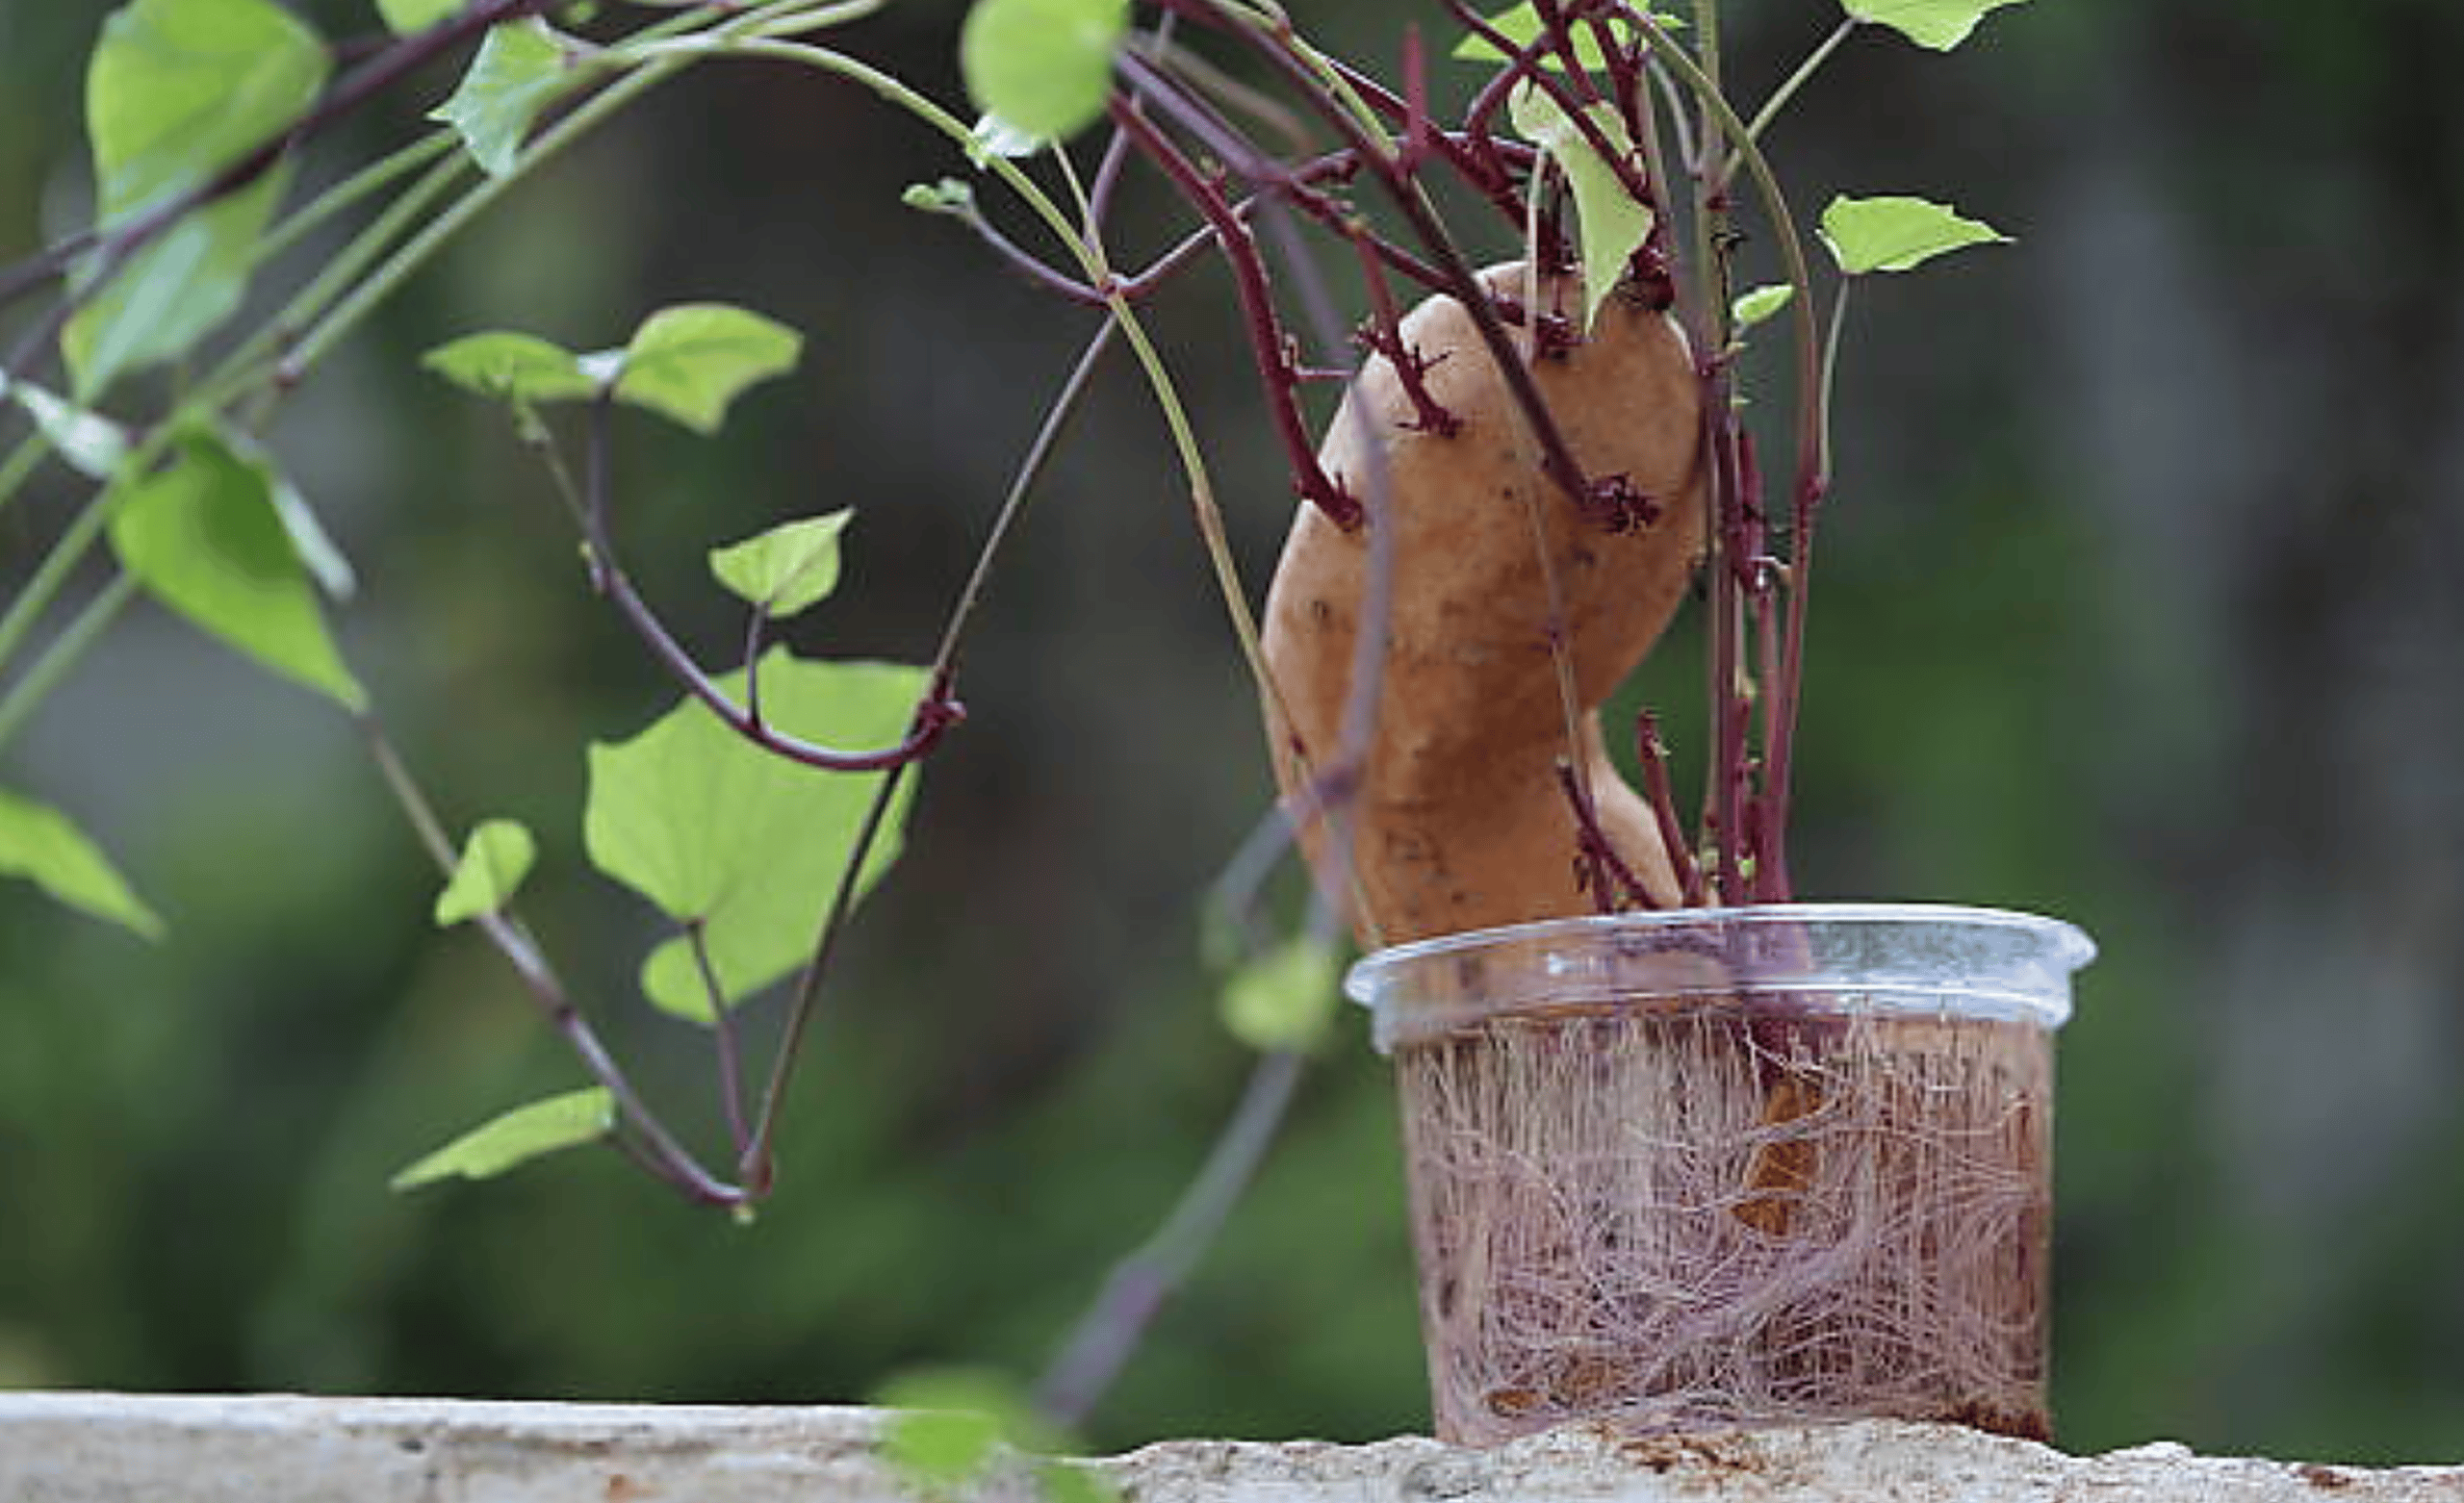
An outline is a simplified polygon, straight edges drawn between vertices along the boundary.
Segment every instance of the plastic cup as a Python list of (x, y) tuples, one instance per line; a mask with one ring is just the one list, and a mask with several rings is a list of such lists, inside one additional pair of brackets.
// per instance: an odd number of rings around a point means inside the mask
[(1432, 939), (1376, 953), (1351, 969), (1346, 990), (1373, 1010), (1375, 1043), (1397, 1062), (1434, 1416), (1441, 1439), (1483, 1445), (1572, 1419), (1603, 1420), (1630, 1434), (1880, 1416), (1950, 1421), (2043, 1439), (2053, 1032), (2070, 1013), (2070, 975), (2095, 954), (2085, 933), (2051, 919), (1986, 909), (1907, 904), (1796, 904), (1552, 921)]

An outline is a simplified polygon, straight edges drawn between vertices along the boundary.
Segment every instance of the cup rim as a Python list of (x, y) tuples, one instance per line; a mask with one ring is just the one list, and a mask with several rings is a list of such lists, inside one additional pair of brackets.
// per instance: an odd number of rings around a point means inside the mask
[(2094, 941), (2073, 924), (2048, 916), (1988, 906), (1920, 902), (1854, 901), (1791, 903), (1630, 911), (1543, 919), (1431, 936), (1372, 951), (1355, 962), (1347, 975), (1345, 990), (1354, 1001), (1366, 1003), (1361, 977), (1455, 952), (1516, 942), (1619, 930), (1673, 929), (1707, 923), (1756, 925), (1811, 921), (1840, 923), (1958, 922), (2033, 931), (2058, 942), (2052, 957), (2076, 970), (2092, 962), (2099, 953)]
[[(1480, 952), (1515, 948), (1529, 953), (1553, 944), (1572, 945), (1611, 935), (1683, 930), (1716, 926), (1723, 930), (1797, 924), (1831, 927), (1950, 925), (2031, 936), (2041, 948), (2032, 959), (2047, 978), (2065, 981), (2060, 996), (2011, 997), (1998, 988), (1992, 993), (2048, 1027), (2057, 1027), (2069, 1016), (2066, 976), (2095, 958), (2096, 945), (2082, 930), (2063, 920), (2021, 911), (1981, 906), (1926, 903), (1845, 902), (1779, 904), (1643, 911), (1554, 918), (1428, 937), (1376, 950), (1356, 961), (1344, 977), (1344, 993), (1377, 1015), (1380, 1039), (1393, 1032), (1397, 979), (1434, 962), (1469, 957)], [(1804, 983), (1783, 983), (1772, 990), (1806, 990)]]

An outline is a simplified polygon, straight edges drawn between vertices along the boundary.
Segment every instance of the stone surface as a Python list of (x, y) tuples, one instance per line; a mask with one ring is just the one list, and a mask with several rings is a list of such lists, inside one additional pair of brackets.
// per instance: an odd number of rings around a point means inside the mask
[[(776, 1409), (65, 1393), (0, 1393), (0, 1499), (7, 1503), (906, 1503), (925, 1497), (877, 1455), (883, 1414), (847, 1408)], [(2200, 1457), (2165, 1442), (2086, 1459), (1954, 1428), (1870, 1421), (1861, 1424), (1641, 1440), (1566, 1430), (1480, 1453), (1410, 1438), (1361, 1445), (1179, 1440), (1088, 1464), (1133, 1503), (1434, 1503), (1464, 1498), (1529, 1503), (1990, 1503), (2021, 1499), (2062, 1503), (2464, 1503), (2464, 1466), (2369, 1468)], [(1034, 1489), (1016, 1477), (977, 1495), (1032, 1498)]]

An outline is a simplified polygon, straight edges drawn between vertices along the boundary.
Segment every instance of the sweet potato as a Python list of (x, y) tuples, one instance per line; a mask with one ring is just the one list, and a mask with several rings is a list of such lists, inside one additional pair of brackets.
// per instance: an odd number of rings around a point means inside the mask
[[(1569, 738), (1549, 645), (1553, 623), (1529, 501), (1563, 592), (1563, 632), (1581, 707), (1580, 748), (1602, 828), (1627, 864), (1666, 903), (1678, 895), (1655, 823), (1644, 802), (1619, 779), (1604, 752), (1594, 708), (1643, 657), (1682, 599), (1702, 547), (1699, 383), (1688, 344), (1669, 318), (1612, 296), (1583, 343), (1536, 362), (1535, 381), (1586, 476), (1622, 475), (1658, 509), (1655, 522), (1619, 533), (1584, 511), (1540, 469), (1539, 448), (1467, 311), (1451, 297), (1434, 297), (1400, 321), (1403, 344), (1427, 362), (1426, 389), (1461, 424), (1450, 436), (1422, 429), (1392, 362), (1375, 357), (1358, 374), (1320, 450), (1321, 465), (1356, 497), (1373, 484), (1356, 412), (1364, 409), (1387, 461), (1386, 522), (1395, 532), (1394, 594), (1379, 715), (1351, 804), (1360, 930), (1388, 942), (1590, 910), (1576, 878), (1577, 828), (1554, 769)], [(1320, 769), (1337, 752), (1369, 561), (1368, 527), (1347, 531), (1304, 504), (1287, 541), (1268, 599), (1264, 650), (1290, 724), (1269, 712), (1278, 776), (1321, 875), (1332, 882), (1321, 823), (1310, 815), (1301, 756)], [(1580, 320), (1581, 297), (1571, 277), (1541, 281), (1540, 305)], [(1492, 291), (1521, 298), (1523, 271), (1510, 266), (1483, 273)]]

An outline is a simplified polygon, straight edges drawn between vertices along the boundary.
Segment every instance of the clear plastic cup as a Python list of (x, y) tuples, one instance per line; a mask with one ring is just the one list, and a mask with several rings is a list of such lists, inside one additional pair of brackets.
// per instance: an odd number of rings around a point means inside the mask
[(1630, 1433), (1876, 1416), (1956, 1421), (2006, 1434), (2046, 1437), (2044, 1334), (2050, 1220), (2051, 1033), (2069, 1014), (2069, 978), (2095, 951), (2076, 928), (2034, 915), (1949, 906), (1797, 904), (1551, 921), (1412, 943), (1367, 956), (1347, 979), (1398, 1068), (1435, 1424), (1442, 1439), (1482, 1445), (1571, 1419), (1604, 1420)]

